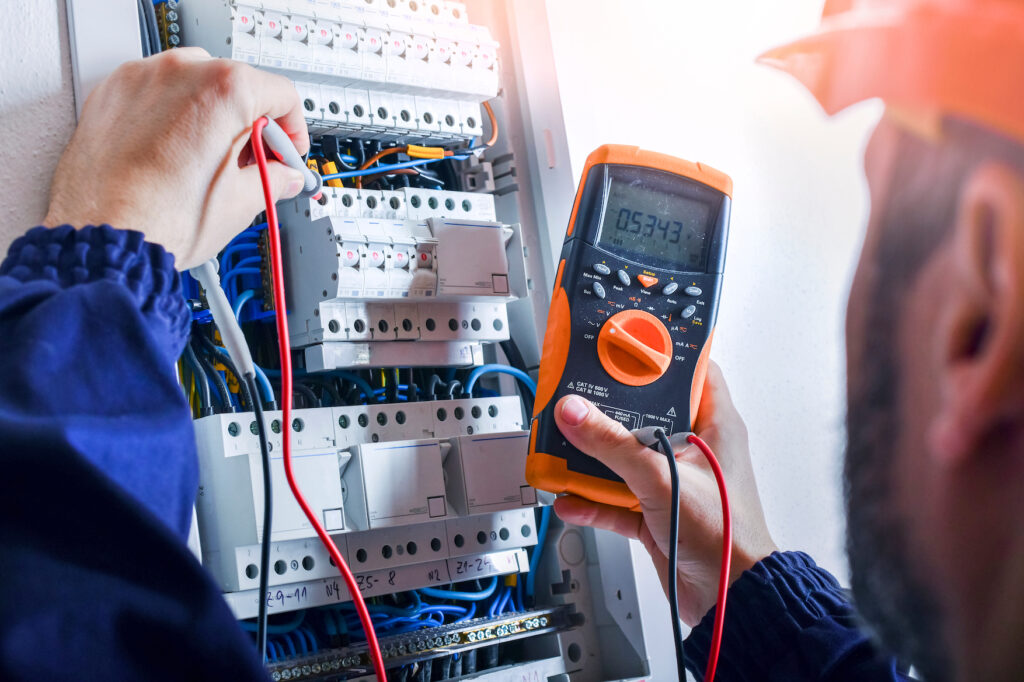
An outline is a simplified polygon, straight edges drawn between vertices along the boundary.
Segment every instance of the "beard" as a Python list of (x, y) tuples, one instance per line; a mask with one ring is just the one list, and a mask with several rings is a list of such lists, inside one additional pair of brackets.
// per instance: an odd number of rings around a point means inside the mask
[(883, 276), (866, 298), (868, 308), (865, 338), (860, 339), (862, 364), (856, 377), (848, 377), (847, 448), (844, 469), (844, 487), (847, 518), (847, 553), (850, 561), (852, 589), (857, 610), (882, 646), (895, 653), (900, 660), (914, 665), (928, 682), (944, 682), (953, 676), (942, 632), (942, 622), (937, 600), (911, 561), (911, 531), (896, 502), (901, 492), (896, 478), (900, 429), (900, 382), (896, 356), (900, 298)]

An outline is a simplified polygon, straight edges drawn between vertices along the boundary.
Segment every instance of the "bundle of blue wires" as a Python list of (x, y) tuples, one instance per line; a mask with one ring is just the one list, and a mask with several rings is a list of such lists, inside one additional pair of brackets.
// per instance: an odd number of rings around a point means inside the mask
[(477, 382), (484, 374), (495, 373), (506, 374), (514, 377), (521, 382), (530, 390), (531, 394), (535, 396), (536, 392), (536, 384), (532, 378), (527, 374), (516, 368), (510, 366), (495, 364), (486, 364), (475, 368), (471, 371), (466, 381), (464, 392), (468, 395), (472, 395)]
[[(474, 619), (479, 605), (489, 601), (485, 615), (492, 617), (522, 610), (521, 601), (517, 602), (513, 588), (504, 584), (496, 576), (489, 579), (479, 591), (472, 591), (438, 588), (425, 588), (407, 593), (412, 602), (407, 605), (367, 604), (377, 632), (386, 635), (403, 634), (426, 628), (438, 627), (448, 623), (461, 623)], [(269, 623), (267, 627), (268, 637), (266, 654), (269, 661), (277, 662), (316, 653), (336, 637), (343, 637), (351, 641), (362, 641), (364, 636), (352, 603), (346, 602), (317, 609), (318, 620), (307, 617), (311, 612), (298, 610), (283, 622)], [(256, 632), (256, 623), (241, 620), (240, 625), (249, 632)], [(436, 603), (425, 601), (424, 596), (430, 599), (456, 603)]]

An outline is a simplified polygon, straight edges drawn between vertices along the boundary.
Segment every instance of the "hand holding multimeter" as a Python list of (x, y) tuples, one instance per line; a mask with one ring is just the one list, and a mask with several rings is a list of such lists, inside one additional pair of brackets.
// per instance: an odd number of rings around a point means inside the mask
[[(623, 425), (614, 438), (621, 443), (629, 431), (642, 446), (617, 452), (616, 469), (646, 488), (649, 481), (629, 475), (633, 457), (639, 470), (651, 471), (648, 446), (659, 450), (670, 465), (669, 529), (661, 547), (667, 547), (667, 590), (671, 608), (678, 679), (686, 679), (678, 594), (678, 542), (680, 478), (675, 452), (678, 439), (694, 445), (704, 454), (717, 482), (723, 512), (722, 541), (715, 620), (705, 679), (713, 682), (722, 637), (732, 551), (732, 525), (724, 474), (708, 444), (691, 432), (703, 391), (724, 266), (732, 188), (729, 177), (709, 167), (633, 147), (606, 145), (594, 151), (587, 160), (562, 248), (543, 347), (525, 476), (532, 486), (555, 493), (570, 493), (605, 505), (640, 510), (641, 504), (622, 478), (600, 458), (582, 453), (559, 429), (554, 409), (577, 443), (587, 440), (577, 427), (608, 421), (591, 418), (584, 402), (566, 395), (582, 395), (609, 417)], [(623, 511), (630, 518), (624, 523), (638, 533), (637, 515)], [(618, 515), (609, 508), (594, 507), (606, 520)]]
[(638, 501), (619, 476), (601, 463), (576, 449), (558, 430), (552, 413), (559, 398), (570, 393), (584, 396), (647, 443), (653, 443), (652, 432), (659, 428), (669, 435), (690, 431), (699, 407), (722, 282), (733, 184), (728, 176), (709, 167), (633, 147), (606, 144), (587, 159), (561, 253), (543, 350), (526, 476), (534, 487), (557, 493), (569, 492), (602, 503), (635, 509)]

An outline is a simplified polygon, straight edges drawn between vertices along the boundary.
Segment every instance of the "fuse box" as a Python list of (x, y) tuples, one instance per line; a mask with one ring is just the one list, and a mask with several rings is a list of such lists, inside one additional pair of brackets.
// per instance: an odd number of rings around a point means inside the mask
[[(221, 254), (221, 279), (265, 374), (262, 392), (280, 397), (269, 331), (277, 314), (286, 314), (297, 370), (292, 424), (282, 424), (279, 410), (267, 409), (273, 512), (266, 594), (260, 592), (264, 499), (257, 424), (227, 366), (203, 344), (195, 344), (225, 387), (211, 380), (211, 405), (195, 404), (191, 370), (181, 363), (193, 403), (201, 475), (191, 545), (238, 619), (252, 622), (262, 601), (281, 633), (272, 635), (267, 669), (273, 680), (368, 679), (366, 645), (345, 628), (352, 597), (289, 490), (280, 459), (283, 434), (292, 439), (295, 476), (307, 499), (355, 574), (359, 591), (379, 613), (441, 589), (489, 595), (476, 603), (451, 601), (465, 616), (422, 621), (413, 632), (383, 626), (378, 633), (391, 680), (628, 680), (650, 676), (643, 615), (632, 566), (633, 546), (618, 536), (564, 525), (549, 511), (553, 499), (525, 482), (529, 394), (522, 383), (488, 369), (497, 362), (535, 370), (557, 253), (574, 193), (551, 66), (543, 0), (166, 0), (157, 11), (163, 47), (191, 46), (283, 75), (294, 83), (312, 139), (311, 164), (335, 175), (318, 199), (295, 199), (279, 205), (288, 311), (274, 311), (268, 292), (267, 244), (258, 220)], [(113, 68), (139, 51), (126, 40), (105, 45), (80, 75), (95, 83), (99, 61)], [(217, 344), (201, 290), (193, 290), (193, 336)], [(137, 5), (126, 0), (74, 0), (76, 12), (134, 14)], [(395, 149), (412, 145), (444, 149), (449, 158), (422, 159)]]

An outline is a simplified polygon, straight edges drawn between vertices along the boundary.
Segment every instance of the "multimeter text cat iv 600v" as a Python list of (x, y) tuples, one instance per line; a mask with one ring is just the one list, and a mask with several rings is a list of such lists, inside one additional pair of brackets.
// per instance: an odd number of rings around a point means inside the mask
[(536, 488), (557, 493), (568, 492), (611, 505), (637, 509), (638, 502), (619, 476), (595, 459), (580, 452), (560, 434), (553, 415), (555, 404), (564, 394), (579, 394), (631, 430), (660, 427), (668, 434), (690, 431), (700, 403), (724, 269), (732, 190), (732, 179), (711, 167), (628, 146), (606, 145), (594, 151), (586, 162), (559, 261), (543, 347), (527, 465), (527, 481)]

